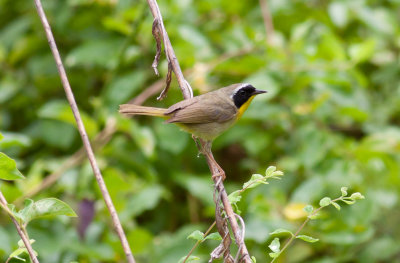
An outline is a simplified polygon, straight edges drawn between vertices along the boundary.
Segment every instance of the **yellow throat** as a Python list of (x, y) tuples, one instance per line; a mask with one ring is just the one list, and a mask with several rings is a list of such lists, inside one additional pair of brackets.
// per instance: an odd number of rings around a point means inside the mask
[(239, 120), (244, 112), (245, 112), (253, 99), (254, 99), (255, 95), (251, 96), (239, 109), (239, 114), (237, 116), (237, 120)]

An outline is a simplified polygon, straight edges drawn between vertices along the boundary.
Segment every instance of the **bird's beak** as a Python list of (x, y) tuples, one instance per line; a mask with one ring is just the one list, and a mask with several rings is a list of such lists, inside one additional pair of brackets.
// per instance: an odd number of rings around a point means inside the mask
[(258, 90), (256, 89), (253, 93), (252, 95), (256, 95), (266, 93), (268, 92), (264, 90)]

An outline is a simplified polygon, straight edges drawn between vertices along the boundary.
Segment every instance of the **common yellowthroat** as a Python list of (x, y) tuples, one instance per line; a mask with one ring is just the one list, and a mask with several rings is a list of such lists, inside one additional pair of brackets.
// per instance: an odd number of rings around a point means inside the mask
[(146, 115), (166, 118), (166, 123), (175, 123), (184, 130), (203, 140), (207, 141), (211, 146), (211, 142), (218, 136), (234, 124), (242, 115), (246, 110), (254, 97), (259, 94), (266, 93), (266, 91), (255, 89), (252, 85), (245, 83), (238, 83), (179, 102), (166, 109), (162, 108), (149, 107), (130, 104), (121, 104), (119, 112), (128, 115)]

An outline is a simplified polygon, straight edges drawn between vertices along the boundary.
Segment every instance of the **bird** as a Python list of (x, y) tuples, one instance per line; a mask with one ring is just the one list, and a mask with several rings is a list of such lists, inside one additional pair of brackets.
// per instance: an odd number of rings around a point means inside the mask
[(131, 104), (124, 104), (120, 105), (119, 113), (126, 115), (143, 115), (161, 117), (166, 119), (165, 123), (172, 123), (177, 124), (180, 128), (205, 142), (205, 155), (209, 151), (213, 160), (211, 149), (212, 141), (221, 134), (228, 129), (238, 121), (246, 110), (255, 96), (264, 93), (268, 91), (255, 89), (251, 84), (245, 83), (237, 83), (189, 99), (183, 100), (167, 108), (161, 108), (142, 106)]

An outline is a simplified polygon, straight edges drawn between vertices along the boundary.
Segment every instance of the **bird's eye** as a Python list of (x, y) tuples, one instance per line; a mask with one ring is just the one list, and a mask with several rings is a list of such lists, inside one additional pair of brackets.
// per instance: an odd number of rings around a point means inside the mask
[(247, 93), (243, 90), (241, 90), (240, 93), (241, 95), (245, 95)]

